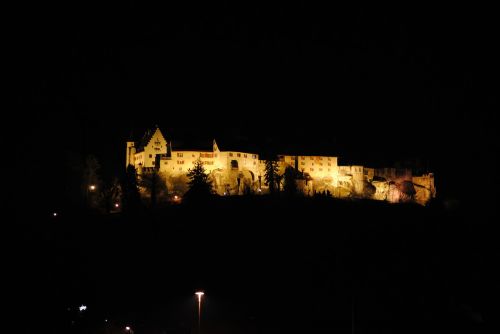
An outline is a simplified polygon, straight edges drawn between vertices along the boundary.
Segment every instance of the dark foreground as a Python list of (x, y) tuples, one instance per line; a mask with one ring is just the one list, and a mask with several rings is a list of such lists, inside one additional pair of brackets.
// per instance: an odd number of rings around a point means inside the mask
[[(177, 206), (129, 216), (124, 215), (96, 216), (63, 212), (56, 218), (36, 213), (19, 212), (12, 254), (15, 264), (16, 282), (13, 290), (20, 319), (16, 324), (15, 333), (126, 333), (125, 326), (130, 325), (135, 333), (197, 333), (196, 288), (206, 292), (202, 307), (202, 333), (439, 333), (484, 333), (497, 328), (498, 245), (494, 218), (469, 211), (447, 211), (440, 207), (394, 206), (370, 202), (340, 202), (332, 200), (271, 201), (264, 199), (229, 198), (201, 206)], [(80, 313), (77, 307), (83, 304), (88, 309)]]

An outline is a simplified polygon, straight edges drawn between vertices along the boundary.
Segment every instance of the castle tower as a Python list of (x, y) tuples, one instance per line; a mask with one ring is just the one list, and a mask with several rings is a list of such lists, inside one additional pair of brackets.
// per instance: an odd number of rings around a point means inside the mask
[(351, 166), (351, 173), (353, 177), (353, 181), (354, 189), (355, 193), (360, 194), (364, 193), (363, 192), (364, 180), (363, 166), (357, 165), (353, 165), (355, 166)]
[(126, 167), (128, 167), (128, 165), (135, 165), (135, 163), (134, 159), (136, 151), (135, 144), (133, 141), (129, 141), (128, 143), (127, 141), (126, 156)]

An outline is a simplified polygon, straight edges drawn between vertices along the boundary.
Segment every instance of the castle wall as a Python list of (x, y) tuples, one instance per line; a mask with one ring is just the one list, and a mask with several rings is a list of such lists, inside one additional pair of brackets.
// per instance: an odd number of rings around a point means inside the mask
[(426, 174), (419, 176), (413, 176), (412, 181), (415, 186), (416, 193), (415, 195), (415, 199), (418, 203), (423, 204), (427, 203), (430, 200), (436, 196), (436, 191), (434, 181), (434, 175), (431, 173)]
[[(127, 142), (126, 163), (131, 163), (137, 168), (138, 174), (151, 172), (156, 167), (166, 180), (169, 190), (176, 194), (183, 194), (187, 189), (187, 173), (199, 158), (214, 182), (214, 189), (219, 195), (229, 194), (233, 195), (242, 194), (248, 190), (260, 192), (262, 188), (268, 188), (265, 184), (265, 160), (259, 160), (259, 155), (254, 153), (231, 151), (220, 151), (214, 140), (213, 151), (195, 151), (181, 150), (169, 152), (167, 148), (167, 142), (158, 127), (140, 152), (134, 152), (137, 148), (133, 142)], [(407, 169), (385, 168), (379, 169), (367, 168), (361, 165), (339, 166), (337, 157), (321, 156), (302, 156), (280, 155), (278, 161), (279, 171), (281, 175), (287, 166), (296, 167), (303, 173), (306, 179), (298, 181), (299, 187), (305, 194), (328, 191), (335, 197), (365, 197), (393, 202), (399, 202), (401, 194), (398, 188), (403, 182), (411, 182), (415, 187), (415, 201), (423, 204), (435, 196), (435, 189), (433, 173), (420, 176), (412, 176), (411, 170)], [(384, 178), (377, 181), (376, 177)]]

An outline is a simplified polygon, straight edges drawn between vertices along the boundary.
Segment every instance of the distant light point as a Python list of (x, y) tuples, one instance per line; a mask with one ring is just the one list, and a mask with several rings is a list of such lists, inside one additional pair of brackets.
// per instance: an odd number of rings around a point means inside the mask
[(87, 306), (85, 305), (81, 305), (79, 308), (79, 309), (81, 312), (86, 310), (87, 308)]

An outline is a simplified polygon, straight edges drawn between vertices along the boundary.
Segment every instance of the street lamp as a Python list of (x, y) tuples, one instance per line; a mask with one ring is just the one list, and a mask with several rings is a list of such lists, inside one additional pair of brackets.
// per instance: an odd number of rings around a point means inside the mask
[(195, 293), (196, 296), (197, 294), (198, 302), (198, 334), (201, 334), (201, 299), (204, 294), (205, 293), (200, 291)]
[(94, 185), (90, 185), (89, 188), (92, 192), (93, 191), (96, 189), (96, 186)]
[(125, 329), (126, 332), (130, 334), (133, 334), (134, 332), (131, 328), (130, 326), (126, 326)]

